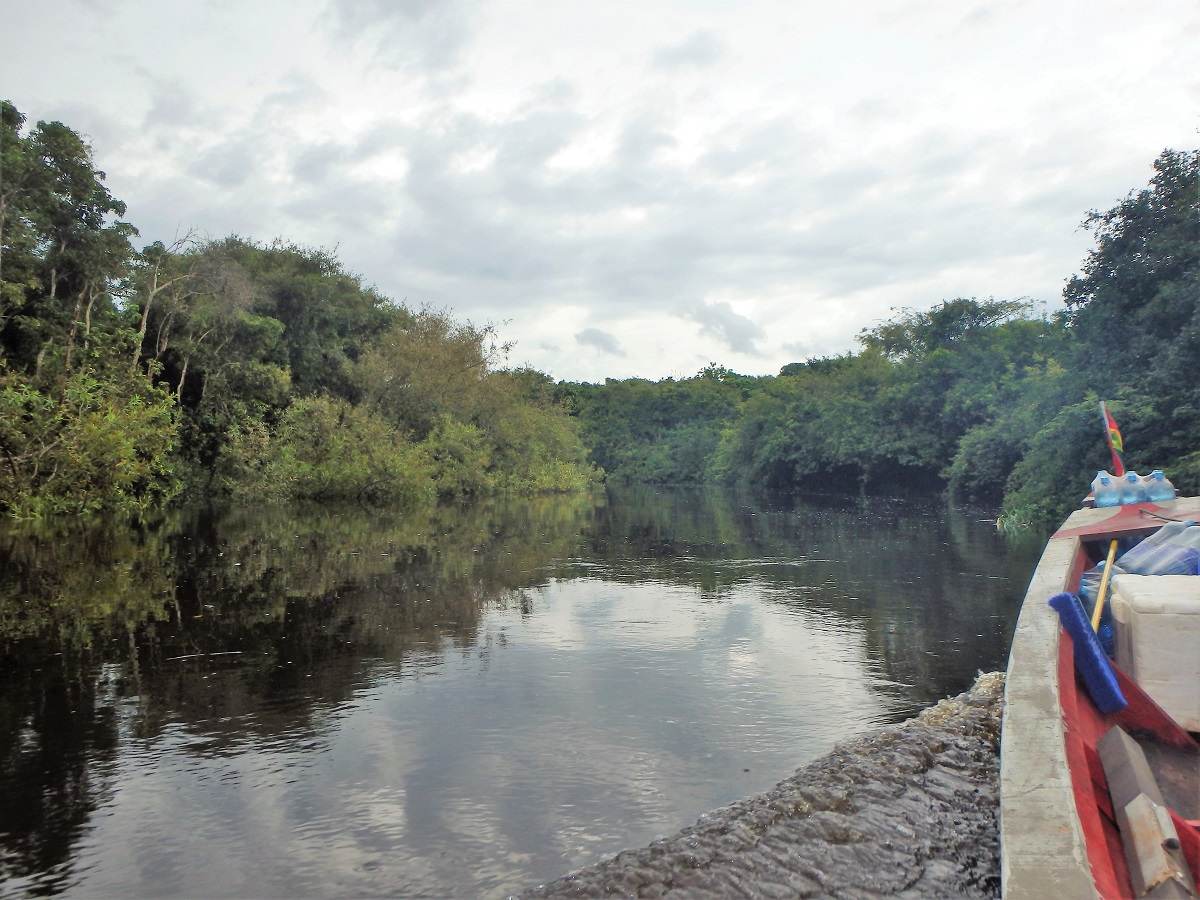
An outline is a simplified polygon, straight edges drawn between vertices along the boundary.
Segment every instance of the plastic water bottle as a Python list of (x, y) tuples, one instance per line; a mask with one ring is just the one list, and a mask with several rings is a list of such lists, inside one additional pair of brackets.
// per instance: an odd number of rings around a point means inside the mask
[(1120, 505), (1120, 495), (1114, 478), (1105, 469), (1097, 472), (1096, 478), (1092, 481), (1092, 489), (1095, 507), (1110, 507)]
[[(1124, 572), (1141, 575), (1160, 574), (1191, 574), (1195, 569), (1188, 570), (1190, 557), (1184, 551), (1190, 551), (1195, 555), (1196, 549), (1179, 543), (1197, 523), (1189, 520), (1168, 523), (1117, 558), (1116, 565)], [(1194, 560), (1190, 563), (1194, 568)]]
[(1175, 499), (1176, 491), (1173, 485), (1165, 476), (1161, 470), (1155, 469), (1145, 478), (1146, 500), (1154, 502)]
[(1200, 551), (1200, 526), (1192, 524), (1171, 540), (1182, 546), (1186, 546)]
[(1200, 564), (1200, 552), (1193, 548), (1179, 545), (1171, 542), (1163, 542), (1157, 546), (1134, 566), (1124, 566), (1125, 570), (1131, 574), (1146, 575), (1195, 575)]
[[(1106, 562), (1102, 561), (1081, 575), (1079, 595), (1084, 602), (1085, 609), (1090, 616), (1098, 596), (1099, 586), (1102, 580)], [(1114, 562), (1111, 572), (1110, 578), (1118, 574), (1127, 574), (1121, 566)], [(1105, 611), (1109, 609), (1106, 603)]]
[(1120, 506), (1142, 502), (1146, 501), (1146, 492), (1141, 480), (1136, 472), (1130, 471), (1123, 476), (1119, 483)]

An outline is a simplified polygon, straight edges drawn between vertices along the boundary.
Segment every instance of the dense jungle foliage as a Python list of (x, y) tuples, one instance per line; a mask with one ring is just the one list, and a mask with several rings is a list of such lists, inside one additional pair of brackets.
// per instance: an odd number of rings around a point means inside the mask
[(541, 372), (503, 367), (506, 350), (492, 329), (454, 321), (447, 312), (406, 309), (365, 286), (329, 253), (279, 242), (266, 246), (237, 237), (134, 247), (137, 230), (123, 219), (126, 206), (111, 195), (84, 139), (60, 122), (39, 122), (32, 130), (10, 102), (0, 104), (0, 507), (20, 517), (104, 509), (135, 511), (179, 496), (229, 495), (242, 500), (355, 498), (372, 502), (413, 503), (443, 496), (504, 492), (521, 494), (582, 489), (595, 478), (573, 419), (556, 398), (554, 382)]
[(858, 353), (789, 364), (775, 377), (751, 378), (711, 365), (692, 378), (654, 382), (638, 379), (567, 385), (594, 461), (614, 476), (658, 482), (723, 480), (792, 493), (850, 489), (945, 488), (955, 500), (1003, 505), (1009, 515), (1026, 520), (1056, 519), (1078, 503), (1095, 471), (1109, 464), (1097, 400), (1105, 399), (1123, 431), (1128, 466), (1143, 472), (1161, 467), (1182, 492), (1200, 493), (1200, 164), (1200, 152), (1163, 152), (1155, 162), (1153, 180), (1109, 211), (1089, 213), (1084, 222), (1096, 244), (1065, 289), (1063, 311), (1039, 315), (1033, 302), (955, 298), (926, 311), (902, 311), (890, 321), (860, 333)]
[(1021, 519), (1055, 518), (1079, 500), (1094, 470), (1108, 463), (1096, 400), (1105, 399), (1122, 427), (1130, 468), (1163, 468), (1182, 491), (1200, 491), (1200, 152), (1162, 152), (1148, 187), (1085, 219), (1096, 244), (1064, 291), (1065, 308), (1051, 316), (1024, 300), (951, 299), (925, 311), (906, 310), (860, 335), (858, 352), (788, 364), (775, 377), (742, 376), (714, 363), (691, 378), (556, 384), (542, 372), (504, 367), (507, 350), (492, 328), (457, 322), (445, 311), (407, 309), (362, 284), (330, 253), (280, 242), (264, 245), (237, 236), (134, 247), (137, 230), (123, 219), (126, 206), (108, 192), (86, 141), (62, 123), (39, 122), (32, 130), (11, 103), (1, 103), (0, 120), (0, 508), (18, 517), (102, 509), (136, 510), (184, 496), (226, 495), (243, 500), (351, 498), (412, 504), (438, 496), (578, 490), (605, 473), (652, 484), (722, 481), (785, 492), (943, 487), (958, 500), (1000, 504)]

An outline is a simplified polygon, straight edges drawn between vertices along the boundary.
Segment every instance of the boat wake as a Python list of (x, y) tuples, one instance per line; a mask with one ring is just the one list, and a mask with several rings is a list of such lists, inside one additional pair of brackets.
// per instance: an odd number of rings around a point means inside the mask
[(1004, 673), (981, 674), (970, 691), (942, 702), (898, 726), (841, 745), (770, 790), (706, 814), (692, 826), (640, 849), (632, 849), (521, 894), (526, 898), (557, 897), (662, 896), (675, 891), (687, 896), (778, 896), (999, 897), (1000, 885), (998, 826), (1000, 728)]

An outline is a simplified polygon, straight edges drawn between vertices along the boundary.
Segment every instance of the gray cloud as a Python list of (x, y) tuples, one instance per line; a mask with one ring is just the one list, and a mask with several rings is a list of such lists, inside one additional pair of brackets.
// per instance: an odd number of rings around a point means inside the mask
[(962, 25), (974, 28), (984, 27), (996, 21), (1000, 13), (997, 3), (984, 3), (970, 10), (963, 16)]
[(792, 169), (813, 155), (817, 142), (815, 137), (803, 129), (792, 119), (775, 118), (759, 123), (751, 123), (721, 136), (701, 158), (700, 165), (716, 176), (725, 178), (757, 170)]
[(545, 176), (539, 169), (544, 163), (567, 145), (572, 136), (584, 123), (583, 117), (572, 111), (555, 106), (535, 109), (491, 131), (489, 142), (499, 146), (495, 164), (509, 178), (527, 183)]
[[(1196, 13), (1145, 15), (1145, 40), (1129, 49), (1137, 79), (1115, 80), (1101, 106), (1092, 87), (1100, 67), (1094, 49), (1141, 14), (1056, 6), (1053, 54), (1032, 54), (1025, 39), (1045, 10), (1032, 2), (954, 4), (935, 0), (852, 20), (832, 7), (817, 17), (784, 4), (753, 6), (735, 16), (708, 4), (703, 22), (677, 4), (654, 4), (648, 19), (659, 31), (623, 39), (587, 6), (552, 14), (532, 0), (296, 0), (294, 4), (205, 3), (165, 48), (161, 18), (146, 15), (150, 0), (109, 0), (111, 16), (73, 5), (78, 15), (63, 18), (47, 5), (27, 4), (0, 37), (14, 102), (33, 120), (58, 118), (94, 138), (98, 162), (146, 240), (169, 239), (180, 227), (338, 248), (344, 262), (393, 297), (444, 307), (475, 321), (509, 319), (535, 364), (563, 377), (675, 373), (733, 350), (764, 372), (800, 357), (848, 350), (856, 332), (896, 307), (922, 308), (956, 295), (1054, 297), (1092, 242), (1077, 226), (1087, 209), (1108, 207), (1148, 178), (1155, 153), (1195, 138), (1193, 127), (1168, 114), (1196, 99), (1196, 77), (1182, 60), (1195, 56)], [(648, 332), (673, 316), (694, 319), (703, 333), (685, 348)], [(38, 35), (62, 28), (63, 66), (40, 67)], [(289, 36), (246, 56), (247, 41), (266, 29)], [(760, 67), (732, 58), (734, 41), (762, 51)], [(553, 304), (559, 334), (549, 334), (546, 311)], [(755, 321), (733, 311), (743, 298)], [(99, 60), (112, 77), (95, 81)]]
[(591, 346), (607, 354), (620, 357), (627, 356), (620, 343), (614, 335), (600, 329), (592, 327), (574, 334), (576, 342), (585, 346)]
[[(303, 231), (327, 234), (363, 234), (381, 226), (389, 220), (393, 211), (388, 195), (377, 186), (342, 173), (337, 173), (336, 177), (329, 177), (317, 186), (297, 184), (292, 198), (281, 207), (297, 224), (303, 224)], [(374, 271), (386, 270), (389, 264), (385, 258), (374, 260), (370, 268)], [(303, 241), (319, 242), (317, 234), (310, 237), (305, 233)], [(370, 247), (369, 241), (356, 239), (355, 243)], [(330, 203), (330, 195), (337, 196), (337, 203)]]
[(726, 52), (725, 42), (716, 34), (708, 30), (698, 30), (693, 32), (678, 43), (663, 45), (656, 49), (651, 60), (655, 67), (663, 69), (674, 69), (689, 66), (704, 68), (710, 66), (719, 60)]
[(280, 79), (280, 86), (265, 96), (259, 106), (259, 113), (273, 115), (280, 113), (286, 114), (304, 106), (311, 106), (325, 102), (329, 94), (308, 74), (299, 70), (292, 70)]
[[(379, 126), (346, 151), (348, 160), (402, 150), (411, 168), (394, 195), (374, 189), (335, 188), (340, 218), (373, 222), (371, 268), (388, 266), (407, 295), (457, 308), (491, 306), (512, 315), (557, 297), (631, 311), (680, 303), (700, 310), (696, 317), (709, 335), (742, 352), (757, 352), (763, 331), (725, 305), (701, 306), (708, 291), (734, 287), (749, 293), (800, 272), (824, 294), (846, 293), (883, 281), (899, 282), (920, 274), (938, 254), (980, 255), (978, 229), (993, 227), (988, 215), (969, 216), (977, 201), (972, 195), (936, 187), (970, 164), (973, 147), (948, 144), (941, 136), (929, 139), (944, 150), (935, 171), (926, 175), (900, 155), (887, 166), (852, 160), (814, 164), (809, 134), (784, 119), (746, 125), (691, 167), (655, 163), (655, 149), (675, 145), (670, 122), (650, 113), (632, 117), (621, 132), (613, 157), (577, 171), (548, 171), (546, 162), (587, 128), (588, 119), (562, 103), (571, 93), (559, 91), (543, 103), (529, 102), (520, 117), (496, 124), (464, 113), (436, 119), (436, 127)], [(455, 167), (454, 159), (490, 147), (491, 161), (468, 172)], [(739, 187), (697, 176), (700, 171), (726, 177), (751, 175), (751, 183)], [(397, 213), (390, 227), (376, 228), (381, 202)], [(939, 231), (940, 223), (957, 219), (958, 244)], [(642, 210), (640, 218), (621, 219), (625, 209)], [(812, 221), (808, 229), (791, 226), (797, 218)], [(892, 196), (882, 202), (878, 193), (890, 184)], [(1002, 251), (1003, 238), (988, 245)]]
[(793, 362), (805, 361), (817, 354), (817, 349), (814, 345), (802, 340), (797, 341), (782, 343), (781, 349), (792, 357)]
[[(736, 122), (692, 164), (665, 162), (656, 154), (678, 147), (674, 122), (659, 112), (632, 112), (617, 135), (612, 153), (578, 169), (554, 169), (547, 163), (592, 126), (569, 84), (553, 83), (535, 91), (516, 117), (495, 120), (439, 107), (413, 123), (383, 120), (351, 139), (330, 131), (306, 142), (288, 131), (252, 126), (196, 161), (192, 172), (224, 187), (239, 186), (238, 177), (259, 177), (254, 154), (285, 166), (269, 234), (325, 245), (339, 243), (344, 261), (399, 299), (450, 307), (465, 318), (532, 320), (549, 301), (605, 311), (612, 319), (659, 310), (686, 309), (705, 335), (735, 352), (761, 356), (770, 345), (761, 327), (724, 303), (704, 302), (715, 292), (734, 290), (748, 297), (802, 277), (806, 296), (839, 296), (885, 284), (903, 285), (961, 261), (1001, 258), (1035, 239), (1016, 222), (997, 234), (998, 209), (987, 208), (988, 183), (969, 191), (981, 153), (977, 142), (936, 132), (917, 133), (883, 160), (829, 159), (811, 133), (788, 118)], [(242, 230), (267, 214), (252, 201), (232, 195), (178, 205), (212, 211)], [(610, 327), (580, 331), (576, 342), (620, 357), (622, 334)], [(404, 177), (381, 178), (370, 163), (400, 157), (408, 163)], [(805, 340), (806, 353), (835, 352), (826, 335)], [(1030, 196), (1030, 205), (1055, 200)], [(896, 303), (918, 303), (905, 294)]]
[(56, 104), (48, 109), (33, 111), (19, 108), (28, 118), (25, 128), (30, 130), (38, 119), (62, 121), (86, 139), (97, 154), (113, 154), (128, 138), (127, 130), (121, 121), (93, 105), (74, 102), (67, 102), (62, 104)]
[(346, 151), (341, 145), (331, 142), (323, 142), (299, 147), (291, 159), (292, 176), (299, 182), (318, 187), (329, 184), (334, 173), (346, 160)]
[(328, 8), (336, 33), (354, 46), (366, 48), (377, 62), (389, 67), (433, 74), (454, 68), (460, 63), (464, 49), (471, 37), (473, 21), (481, 5), (481, 0), (332, 0)]
[(200, 153), (187, 168), (188, 173), (201, 180), (225, 189), (232, 189), (257, 179), (258, 171), (257, 149), (252, 142), (234, 140), (218, 144)]
[(177, 83), (157, 82), (153, 88), (151, 105), (142, 124), (147, 127), (171, 127), (191, 124), (197, 119), (198, 113), (194, 95)]
[(74, 4), (90, 12), (105, 14), (111, 14), (115, 12), (119, 5), (119, 0), (73, 0)]
[(722, 341), (734, 352), (749, 355), (762, 355), (754, 342), (765, 336), (762, 328), (748, 318), (734, 311), (728, 302), (717, 302), (698, 306), (689, 312), (688, 317), (701, 325), (701, 332)]

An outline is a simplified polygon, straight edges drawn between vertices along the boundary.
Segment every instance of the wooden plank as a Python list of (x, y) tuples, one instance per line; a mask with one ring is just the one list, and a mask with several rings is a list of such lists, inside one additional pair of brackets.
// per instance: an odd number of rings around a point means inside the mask
[(1115, 809), (1129, 871), (1138, 895), (1154, 898), (1195, 898), (1195, 892), (1181, 840), (1142, 747), (1119, 727), (1113, 727), (1097, 744), (1112, 802)]
[(1119, 727), (1113, 727), (1096, 745), (1103, 765), (1109, 793), (1114, 807), (1118, 810), (1124, 807), (1139, 794), (1145, 794), (1154, 802), (1162, 806), (1164, 800), (1141, 747)]

